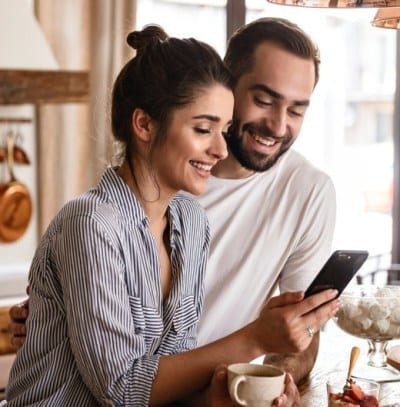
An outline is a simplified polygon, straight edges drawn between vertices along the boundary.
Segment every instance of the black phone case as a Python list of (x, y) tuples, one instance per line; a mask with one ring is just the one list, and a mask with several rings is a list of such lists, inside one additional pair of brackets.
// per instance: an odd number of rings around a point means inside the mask
[(360, 268), (367, 258), (369, 254), (367, 251), (361, 250), (336, 250), (330, 257), (305, 292), (305, 297), (312, 295), (327, 289), (333, 288), (338, 290), (338, 296), (342, 293), (344, 289)]

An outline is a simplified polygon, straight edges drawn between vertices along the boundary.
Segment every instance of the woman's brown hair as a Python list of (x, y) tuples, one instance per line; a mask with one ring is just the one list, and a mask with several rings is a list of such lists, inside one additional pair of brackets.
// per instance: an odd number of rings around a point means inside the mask
[(128, 44), (136, 50), (136, 55), (123, 67), (114, 84), (112, 95), (112, 101), (111, 124), (114, 137), (125, 146), (125, 158), (130, 162), (135, 153), (131, 125), (132, 113), (137, 108), (141, 108), (153, 119), (157, 122), (160, 130), (154, 144), (163, 143), (164, 134), (173, 110), (192, 102), (201, 90), (214, 84), (218, 83), (231, 90), (233, 89), (233, 81), (232, 76), (219, 55), (210, 45), (192, 38), (180, 39), (168, 36), (161, 27), (154, 25), (148, 25), (141, 31), (135, 31), (130, 33), (127, 38)]

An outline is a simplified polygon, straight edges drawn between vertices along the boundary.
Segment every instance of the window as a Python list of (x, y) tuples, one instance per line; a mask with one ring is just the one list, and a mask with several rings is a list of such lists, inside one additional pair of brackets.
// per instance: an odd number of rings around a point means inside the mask
[[(377, 9), (340, 10), (294, 7), (270, 4), (264, 0), (246, 0), (246, 22), (265, 16), (280, 16), (296, 22), (310, 34), (319, 45), (321, 53), (321, 77), (312, 99), (300, 137), (294, 146), (314, 163), (331, 175), (337, 189), (338, 207), (337, 227), (334, 244), (336, 248), (367, 249), (371, 255), (391, 252), (393, 189), (393, 114), (396, 68), (396, 31), (372, 27), (370, 23)], [(164, 26), (170, 34), (181, 36), (193, 36), (210, 43), (223, 55), (225, 51), (226, 37), (226, 1), (186, 0), (138, 0), (138, 26), (154, 21)]]
[(320, 81), (314, 93), (304, 126), (295, 147), (313, 162), (331, 175), (337, 189), (338, 205), (338, 214), (335, 240), (334, 244), (336, 248), (368, 249), (371, 255), (391, 252), (393, 188), (393, 114), (396, 67), (396, 40), (395, 31), (372, 27), (370, 23), (377, 9), (347, 10), (315, 9), (274, 5), (262, 0), (246, 0), (246, 22), (267, 15), (284, 17), (296, 22), (317, 41), (321, 54), (321, 72)]
[(193, 37), (211, 44), (222, 56), (225, 52), (226, 40), (226, 0), (137, 0), (137, 27), (141, 28), (145, 25), (151, 23), (156, 23), (162, 26), (169, 35), (173, 35), (179, 37)]

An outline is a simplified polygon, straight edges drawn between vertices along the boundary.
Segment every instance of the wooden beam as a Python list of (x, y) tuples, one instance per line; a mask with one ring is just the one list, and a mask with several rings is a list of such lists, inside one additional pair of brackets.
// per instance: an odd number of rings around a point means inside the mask
[(26, 70), (0, 70), (0, 105), (34, 104), (55, 103), (83, 103), (88, 101), (89, 97), (89, 74), (85, 71), (48, 71)]

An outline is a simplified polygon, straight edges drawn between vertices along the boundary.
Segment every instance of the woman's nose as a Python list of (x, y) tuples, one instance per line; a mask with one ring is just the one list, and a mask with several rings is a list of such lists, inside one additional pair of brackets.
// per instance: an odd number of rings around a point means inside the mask
[(226, 158), (228, 154), (227, 145), (224, 136), (220, 134), (215, 137), (214, 136), (213, 142), (210, 149), (210, 153), (216, 158), (219, 160), (221, 160)]

